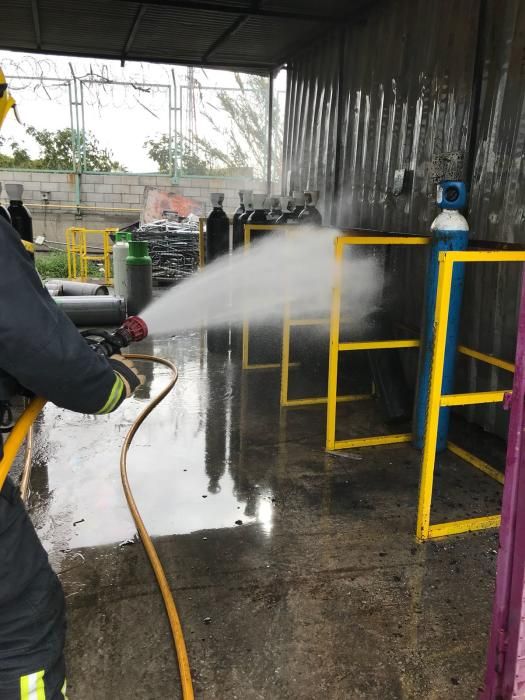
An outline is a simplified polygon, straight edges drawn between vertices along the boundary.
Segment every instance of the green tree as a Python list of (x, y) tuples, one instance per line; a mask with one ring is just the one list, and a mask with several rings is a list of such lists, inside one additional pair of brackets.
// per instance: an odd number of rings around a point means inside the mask
[[(26, 128), (27, 134), (35, 140), (40, 149), (39, 158), (31, 159), (26, 149), (15, 142), (10, 142), (11, 155), (0, 154), (0, 167), (13, 167), (39, 169), (66, 170), (71, 170), (75, 168), (76, 155), (73, 143), (73, 133), (70, 127), (53, 131), (45, 129), (39, 130), (33, 127)], [(93, 134), (89, 132), (84, 135), (80, 135), (79, 146), (85, 158), (85, 166), (87, 170), (107, 172), (112, 171), (121, 171), (125, 169), (118, 161), (114, 160), (111, 152), (107, 149), (102, 148)], [(5, 143), (0, 143), (0, 147), (5, 146)]]
[(202, 157), (195, 151), (193, 151), (188, 147), (182, 148), (181, 161), (181, 169), (184, 174), (205, 175), (214, 174), (211, 164)]
[[(38, 130), (33, 127), (27, 127), (27, 133), (35, 139), (41, 150), (39, 160), (41, 168), (50, 169), (74, 169), (75, 153), (73, 145), (73, 133), (70, 127), (55, 131), (51, 131), (46, 129)], [(108, 149), (102, 148), (94, 135), (90, 131), (79, 135), (79, 148), (83, 155), (86, 170), (107, 172), (112, 171), (121, 171), (126, 169), (119, 162), (113, 159), (113, 155)]]
[[(212, 174), (212, 167), (211, 163), (197, 153), (195, 149), (192, 150), (190, 146), (186, 141), (178, 145), (179, 149), (179, 157), (182, 174), (207, 175)], [(172, 169), (172, 163), (170, 159), (170, 154), (169, 137), (165, 133), (155, 138), (151, 138), (143, 142), (149, 157), (158, 165), (159, 172), (170, 173)]]
[[(18, 144), (17, 142), (11, 141), (9, 144), (11, 151), (11, 155), (7, 155), (3, 153), (0, 153), (0, 167), (7, 168), (27, 168), (32, 166), (27, 164), (32, 162), (27, 150)], [(5, 139), (0, 138), (0, 148), (5, 147), (6, 143)]]
[(156, 138), (151, 138), (145, 141), (144, 143), (148, 156), (157, 164), (159, 172), (168, 173), (171, 171), (169, 139), (168, 135), (164, 134)]
[[(217, 94), (220, 109), (205, 109), (204, 113), (210, 125), (223, 139), (224, 147), (213, 147), (209, 153), (215, 161), (221, 163), (227, 168), (238, 168), (253, 164), (255, 177), (263, 179), (266, 175), (267, 143), (267, 119), (269, 103), (268, 79), (257, 75), (245, 76), (235, 72), (235, 78), (238, 88), (238, 92), (219, 90)], [(282, 146), (282, 117), (279, 101), (274, 99), (272, 119), (273, 123), (272, 136), (272, 145), (273, 157), (272, 168), (275, 173), (280, 173)], [(224, 120), (220, 112), (225, 113), (229, 118)], [(219, 118), (213, 118), (213, 113), (218, 111)], [(201, 143), (204, 148), (207, 143)]]
[[(210, 127), (220, 138), (221, 145), (217, 145), (208, 139), (201, 136), (195, 136), (192, 143), (184, 140), (179, 154), (181, 169), (184, 174), (227, 175), (240, 168), (253, 167), (255, 177), (262, 178), (266, 177), (268, 90), (268, 80), (260, 76), (252, 76), (244, 77), (236, 72), (235, 77), (239, 91), (218, 90), (217, 95), (219, 105), (204, 102), (202, 98), (200, 106)], [(151, 159), (155, 161), (162, 172), (169, 172), (171, 168), (169, 160), (168, 135), (162, 135), (148, 140), (144, 144)], [(272, 169), (275, 174), (280, 174), (282, 146), (282, 116), (278, 100), (273, 101), (273, 156)]]

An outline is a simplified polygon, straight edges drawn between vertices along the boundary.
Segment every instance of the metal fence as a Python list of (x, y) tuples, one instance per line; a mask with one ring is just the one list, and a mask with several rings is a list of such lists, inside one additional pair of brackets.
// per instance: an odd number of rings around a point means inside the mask
[[(280, 179), (285, 89), (275, 89), (273, 80), (257, 78), (265, 82), (262, 89), (254, 90), (241, 76), (238, 87), (205, 85), (203, 80), (197, 80), (190, 69), (182, 82), (173, 69), (159, 73), (167, 80), (138, 82), (112, 79), (103, 72), (78, 75), (70, 62), (68, 75), (62, 76), (56, 67), (52, 70), (53, 76), (35, 75), (14, 71), (7, 75), (9, 85), (27, 125), (50, 130), (70, 128), (72, 163), (59, 171), (78, 174), (100, 172), (90, 164), (88, 150), (89, 136), (94, 134), (101, 147), (113, 156), (124, 168), (112, 167), (111, 172), (127, 172), (131, 174), (167, 174), (176, 180), (180, 175), (217, 177), (242, 176), (264, 179), (269, 172), (273, 180)], [(249, 144), (249, 138), (224, 104), (238, 103), (253, 100), (253, 112), (261, 128), (256, 130), (258, 144)], [(146, 140), (160, 140), (163, 152), (155, 168), (134, 167), (133, 160), (139, 153), (146, 162)], [(3, 132), (3, 150), (6, 155), (11, 141), (22, 145), (26, 135), (24, 126), (17, 125), (14, 120), (7, 120)], [(238, 156), (234, 167), (222, 166), (216, 154), (233, 152), (236, 139), (241, 147), (241, 163)], [(204, 153), (210, 162), (209, 173), (199, 170), (195, 165)], [(268, 109), (270, 104), (273, 112), (270, 120)], [(55, 168), (38, 168), (48, 172)], [(16, 65), (11, 61), (7, 66), (12, 68)], [(21, 60), (20, 69), (27, 68)]]

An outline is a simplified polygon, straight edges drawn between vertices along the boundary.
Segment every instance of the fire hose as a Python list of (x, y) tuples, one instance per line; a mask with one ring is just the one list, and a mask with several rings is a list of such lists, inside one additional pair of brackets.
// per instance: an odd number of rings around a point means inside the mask
[[(172, 373), (171, 379), (161, 392), (148, 403), (133, 422), (125, 437), (120, 454), (120, 469), (123, 488), (127, 503), (146, 553), (152, 567), (164, 603), (170, 626), (178, 663), (183, 700), (193, 700), (194, 694), (186, 646), (181, 624), (173, 596), (168, 583), (166, 575), (150, 536), (145, 526), (132, 493), (127, 474), (127, 456), (135, 434), (145, 419), (173, 388), (178, 378), (177, 370), (174, 364), (166, 359), (142, 354), (127, 354), (124, 356), (131, 360), (143, 360), (159, 363), (169, 368)], [(1, 489), (16, 456), (24, 440), (31, 430), (34, 422), (46, 403), (45, 399), (33, 398), (16, 423), (4, 444), (4, 455), (0, 463), (0, 489)], [(22, 483), (28, 484), (30, 461), (26, 453)]]

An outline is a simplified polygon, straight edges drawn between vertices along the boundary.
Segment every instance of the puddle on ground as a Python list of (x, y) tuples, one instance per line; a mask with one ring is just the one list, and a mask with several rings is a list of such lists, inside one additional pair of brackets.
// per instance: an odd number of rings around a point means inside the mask
[[(174, 358), (179, 367), (179, 380), (174, 390), (145, 422), (136, 435), (128, 457), (128, 474), (136, 501), (149, 531), (155, 536), (187, 533), (204, 529), (234, 527), (239, 519), (244, 525), (259, 522), (265, 534), (271, 531), (273, 511), (271, 492), (263, 488), (248, 493), (242, 478), (239, 445), (239, 372), (230, 360), (214, 357), (207, 363), (200, 333), (170, 342), (144, 343), (136, 350)], [(128, 401), (113, 415), (97, 417), (76, 414), (48, 405), (37, 428), (33, 484), (32, 514), (44, 544), (50, 551), (115, 543), (132, 538), (136, 530), (127, 507), (121, 484), (119, 466), (120, 449), (127, 430), (147, 401), (165, 385), (169, 372), (164, 366), (146, 366), (147, 384), (137, 398)]]

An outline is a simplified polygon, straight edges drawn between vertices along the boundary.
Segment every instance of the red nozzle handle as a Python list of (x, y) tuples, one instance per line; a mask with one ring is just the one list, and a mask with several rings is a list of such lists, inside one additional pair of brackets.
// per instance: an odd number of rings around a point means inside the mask
[(124, 329), (128, 332), (133, 342), (137, 342), (147, 337), (148, 333), (148, 329), (147, 325), (143, 319), (137, 316), (130, 316), (123, 322), (122, 327)]

